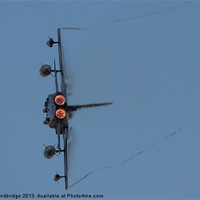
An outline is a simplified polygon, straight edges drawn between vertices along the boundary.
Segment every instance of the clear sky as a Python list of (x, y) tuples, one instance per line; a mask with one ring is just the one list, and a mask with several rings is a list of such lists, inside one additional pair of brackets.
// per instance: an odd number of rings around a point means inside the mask
[[(200, 3), (196, 1), (85, 1), (0, 1), (0, 11), (1, 77), (0, 81), (1, 99), (1, 113), (0, 117), (1, 125), (0, 154), (0, 194), (40, 193), (45, 194), (103, 194), (105, 199), (184, 199), (200, 198), (200, 147), (199, 143), (200, 139), (200, 92), (200, 28), (199, 24), (200, 14)], [(44, 101), (48, 95), (55, 92), (54, 77), (43, 78), (39, 76), (40, 63), (47, 64), (52, 64), (55, 57), (58, 65), (58, 47), (48, 48), (45, 44), (49, 36), (57, 39), (57, 31), (58, 27), (88, 27), (88, 30), (76, 31), (61, 30), (67, 68), (72, 87), (72, 94), (69, 98), (69, 104), (77, 104), (98, 103), (108, 101), (115, 102), (112, 106), (77, 111), (69, 125), (73, 127), (74, 141), (71, 157), (71, 164), (69, 178), (71, 185), (90, 171), (94, 172), (87, 178), (67, 191), (64, 190), (64, 181), (60, 180), (58, 184), (52, 180), (56, 172), (63, 174), (63, 156), (55, 157), (51, 160), (46, 160), (43, 155), (44, 145), (56, 145), (57, 139), (53, 129), (43, 125), (45, 116), (42, 112)], [(106, 170), (94, 171), (123, 161), (143, 150), (144, 151), (127, 162)], [(178, 130), (173, 136), (163, 141), (163, 137)]]

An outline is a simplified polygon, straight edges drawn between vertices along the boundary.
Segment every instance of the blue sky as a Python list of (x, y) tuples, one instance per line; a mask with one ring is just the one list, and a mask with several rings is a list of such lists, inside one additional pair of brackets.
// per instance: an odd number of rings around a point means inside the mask
[[(1, 44), (1, 105), (1, 124), (0, 157), (1, 165), (0, 194), (42, 193), (103, 194), (105, 199), (157, 199), (200, 198), (199, 183), (200, 185), (199, 135), (200, 127), (199, 108), (200, 97), (199, 93), (200, 79), (199, 57), (200, 43), (199, 11), (200, 5), (198, 1), (161, 1), (66, 1), (6, 2), (1, 0), (0, 4)], [(121, 162), (181, 127), (183, 129), (167, 140), (163, 141), (126, 163), (109, 169), (96, 172), (66, 192), (63, 179), (57, 184), (52, 180), (56, 172), (63, 173), (63, 160), (62, 156), (47, 160), (43, 157), (44, 145), (54, 145), (57, 141), (54, 130), (42, 124), (45, 117), (42, 111), (45, 98), (50, 94), (56, 92), (53, 77), (43, 78), (39, 76), (40, 63), (52, 64), (54, 57), (58, 61), (58, 48), (48, 48), (45, 44), (49, 36), (56, 38), (58, 27), (89, 27), (83, 31), (62, 31), (63, 43), (67, 68), (72, 86), (73, 95), (69, 97), (69, 104), (83, 104), (110, 101), (114, 102), (113, 106), (77, 111), (70, 124), (73, 128), (75, 140), (71, 157), (70, 184), (76, 181), (89, 172), (104, 167)], [(128, 19), (118, 23), (116, 19)]]

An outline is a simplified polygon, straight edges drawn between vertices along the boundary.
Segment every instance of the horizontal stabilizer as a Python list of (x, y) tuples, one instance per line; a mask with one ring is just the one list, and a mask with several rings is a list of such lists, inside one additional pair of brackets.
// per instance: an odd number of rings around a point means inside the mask
[(70, 111), (74, 111), (84, 108), (88, 108), (97, 107), (110, 105), (113, 103), (100, 103), (96, 104), (91, 104), (81, 105), (69, 106), (66, 108)]

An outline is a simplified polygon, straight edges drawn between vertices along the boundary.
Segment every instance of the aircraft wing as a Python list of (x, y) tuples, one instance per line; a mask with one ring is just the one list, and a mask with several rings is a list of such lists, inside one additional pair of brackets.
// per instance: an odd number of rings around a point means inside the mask
[(61, 76), (61, 88), (63, 95), (64, 93), (66, 97), (67, 94), (67, 82), (66, 84), (67, 76), (65, 62), (64, 56), (62, 43), (61, 38), (61, 31), (60, 27), (57, 31), (58, 35), (58, 43), (59, 59), (60, 64)]
[(67, 191), (68, 187), (68, 146), (67, 141), (68, 129), (66, 128), (65, 127), (63, 133), (64, 145), (64, 169), (65, 183), (65, 188)]

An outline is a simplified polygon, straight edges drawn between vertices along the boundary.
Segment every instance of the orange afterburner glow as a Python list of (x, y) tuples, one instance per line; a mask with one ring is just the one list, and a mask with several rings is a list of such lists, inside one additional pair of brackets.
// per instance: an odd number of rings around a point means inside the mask
[(55, 98), (55, 102), (56, 104), (62, 106), (60, 105), (64, 105), (66, 101), (64, 96), (62, 95), (57, 95)]
[(66, 111), (63, 109), (59, 109), (55, 111), (57, 112), (55, 114), (58, 119), (64, 119), (66, 115)]

